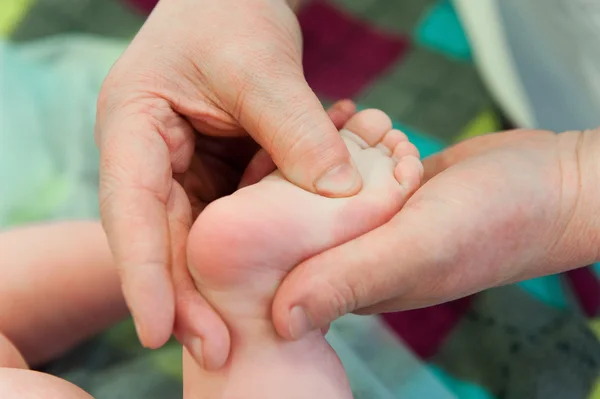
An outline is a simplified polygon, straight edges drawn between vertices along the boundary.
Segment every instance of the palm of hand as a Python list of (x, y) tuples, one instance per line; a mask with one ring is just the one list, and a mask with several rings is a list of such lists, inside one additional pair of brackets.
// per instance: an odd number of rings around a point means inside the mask
[(410, 308), (429, 305), (469, 294), (483, 287), (489, 287), (527, 278), (538, 262), (556, 262), (562, 256), (553, 252), (568, 225), (568, 214), (576, 202), (572, 186), (577, 184), (577, 177), (568, 171), (577, 169), (575, 157), (570, 157), (569, 146), (557, 135), (547, 132), (517, 131), (471, 139), (427, 160), (425, 165), (429, 180), (410, 200), (405, 207), (395, 218), (400, 227), (414, 228), (420, 242), (414, 244), (428, 248), (429, 259), (423, 259), (424, 270), (408, 271), (406, 276), (414, 275), (419, 280), (410, 281), (404, 294), (403, 307)]
[(249, 137), (232, 138), (224, 137), (213, 137), (197, 134), (195, 150), (188, 170), (176, 178), (184, 189), (191, 207), (193, 220), (211, 202), (223, 196), (230, 194), (235, 191), (240, 181), (241, 177), (249, 162), (260, 147)]

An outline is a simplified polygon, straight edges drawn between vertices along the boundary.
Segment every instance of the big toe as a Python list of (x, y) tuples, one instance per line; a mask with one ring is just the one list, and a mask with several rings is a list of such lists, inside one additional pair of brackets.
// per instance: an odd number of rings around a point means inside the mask
[(359, 112), (349, 119), (341, 131), (342, 136), (353, 141), (363, 149), (375, 146), (382, 141), (385, 136), (392, 128), (392, 122), (388, 115), (382, 111), (377, 109), (368, 109)]
[[(423, 175), (423, 169), (418, 149), (409, 141), (407, 136), (399, 130), (393, 128), (392, 122), (388, 115), (377, 109), (367, 109), (356, 114), (348, 121), (340, 132), (343, 137), (363, 150), (373, 151), (374, 148), (378, 149), (377, 155), (391, 158), (394, 163), (394, 177), (404, 190), (405, 194), (411, 194), (420, 186)], [(351, 150), (356, 162), (361, 163), (356, 158), (362, 156)]]

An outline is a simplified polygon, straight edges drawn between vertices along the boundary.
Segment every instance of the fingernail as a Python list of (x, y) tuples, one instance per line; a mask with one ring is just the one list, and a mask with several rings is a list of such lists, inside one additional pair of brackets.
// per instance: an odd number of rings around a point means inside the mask
[(290, 323), (289, 328), (290, 334), (293, 339), (297, 339), (301, 338), (309, 332), (315, 329), (314, 325), (303, 308), (299, 306), (296, 306), (290, 310)]
[(187, 348), (190, 353), (195, 360), (201, 368), (204, 368), (203, 344), (202, 339), (198, 337), (193, 337), (191, 340), (190, 338)]
[(355, 167), (351, 164), (344, 164), (335, 167), (327, 172), (320, 178), (319, 178), (315, 184), (316, 191), (320, 194), (328, 196), (338, 195), (353, 192), (356, 187), (360, 185), (360, 177)]

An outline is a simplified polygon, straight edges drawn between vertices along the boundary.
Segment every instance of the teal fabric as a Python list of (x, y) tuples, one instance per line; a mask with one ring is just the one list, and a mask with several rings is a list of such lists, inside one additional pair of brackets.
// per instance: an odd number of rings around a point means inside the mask
[(423, 18), (415, 31), (415, 37), (418, 43), (424, 46), (443, 53), (451, 57), (467, 60), (472, 58), (470, 46), (467, 38), (456, 13), (449, 0), (438, 0), (437, 2)]
[(563, 281), (560, 275), (552, 275), (544, 277), (525, 281), (517, 284), (518, 286), (539, 300), (548, 305), (566, 309), (569, 304), (563, 285)]
[(447, 386), (460, 398), (471, 399), (494, 399), (495, 397), (478, 385), (472, 382), (459, 380), (446, 372), (438, 366), (429, 366), (430, 370)]
[(420, 155), (424, 158), (428, 156), (438, 152), (445, 148), (445, 144), (440, 140), (430, 136), (420, 133), (400, 122), (394, 121), (393, 125), (395, 129), (400, 130), (405, 133), (411, 142), (419, 149)]

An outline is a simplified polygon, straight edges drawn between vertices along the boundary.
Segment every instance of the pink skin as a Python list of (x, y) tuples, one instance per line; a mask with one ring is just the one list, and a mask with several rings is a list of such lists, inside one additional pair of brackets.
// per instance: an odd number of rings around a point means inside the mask
[[(27, 227), (0, 233), (0, 269), (3, 277), (0, 281), (0, 288), (4, 300), (0, 302), (0, 397), (10, 399), (24, 399), (44, 397), (67, 399), (90, 399), (89, 395), (71, 383), (46, 374), (28, 370), (29, 365), (35, 366), (50, 360), (87, 338), (100, 332), (127, 316), (127, 311), (120, 284), (102, 228), (98, 222), (66, 222)], [(355, 112), (354, 104), (349, 101), (340, 101), (327, 110), (334, 124), (341, 127)], [(256, 170), (264, 175), (273, 168), (270, 160)], [(246, 178), (259, 178), (250, 168)], [(302, 356), (313, 356), (302, 351)]]
[(0, 290), (2, 297), (0, 304), (0, 398), (15, 399), (59, 398), (64, 399), (87, 399), (92, 398), (79, 388), (68, 382), (46, 374), (28, 370), (28, 365), (37, 366), (62, 354), (69, 349), (127, 317), (128, 313), (120, 288), (120, 284), (102, 228), (98, 222), (66, 222), (22, 228), (0, 233)]
[(20, 352), (8, 338), (0, 332), (0, 367), (11, 368), (23, 369), (27, 369), (28, 365)]
[(159, 2), (129, 46), (110, 71), (99, 94), (96, 123), (96, 139), (100, 152), (100, 212), (123, 284), (123, 291), (134, 318), (140, 340), (146, 348), (159, 348), (174, 333), (184, 345), (202, 336), (206, 352), (203, 361), (207, 368), (219, 368), (228, 356), (229, 340), (225, 324), (196, 291), (185, 263), (185, 250), (189, 229), (197, 213), (210, 202), (235, 190), (241, 173), (260, 143), (289, 180), (309, 191), (332, 197), (349, 197), (361, 190), (361, 180), (350, 164), (350, 154), (318, 98), (306, 82), (302, 68), (302, 35), (294, 10), (301, 1), (269, 0), (172, 0)]
[(600, 236), (600, 161), (600, 134), (596, 131), (556, 133), (544, 131), (519, 130), (488, 135), (464, 141), (424, 161), (426, 181), (400, 212), (385, 224), (356, 239), (324, 252), (302, 263), (286, 276), (274, 300), (273, 317), (277, 332), (291, 340), (294, 334), (290, 331), (291, 309), (300, 305), (305, 309), (316, 327), (325, 326), (344, 313), (353, 312), (368, 314), (425, 307), (500, 285), (584, 266), (599, 260)]
[[(392, 128), (390, 118), (378, 110), (366, 110), (357, 114), (347, 122), (341, 134), (363, 179), (363, 187), (360, 193), (350, 198), (327, 198), (306, 191), (290, 183), (277, 171), (261, 180), (211, 204), (199, 217), (190, 233), (188, 245), (188, 264), (198, 290), (219, 313), (227, 325), (231, 339), (231, 353), (223, 369), (212, 372), (202, 370), (192, 359), (187, 350), (184, 355), (185, 397), (189, 399), (286, 398), (290, 399), (324, 397), (335, 399), (351, 398), (351, 392), (342, 366), (319, 329), (294, 342), (286, 341), (277, 335), (272, 323), (271, 312), (272, 299), (280, 283), (295, 265), (318, 253), (353, 239), (383, 224), (399, 211), (407, 199), (420, 185), (422, 168), (416, 148), (406, 140), (406, 136)], [(292, 326), (298, 331), (306, 328), (311, 322), (297, 312)], [(202, 359), (204, 350), (202, 340), (190, 344), (195, 359)]]

